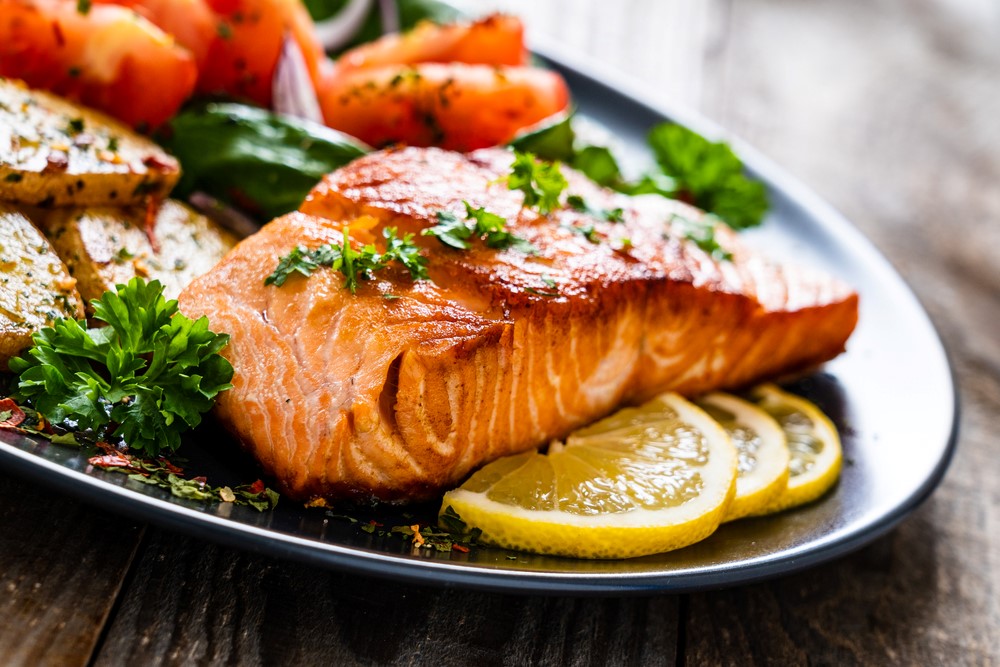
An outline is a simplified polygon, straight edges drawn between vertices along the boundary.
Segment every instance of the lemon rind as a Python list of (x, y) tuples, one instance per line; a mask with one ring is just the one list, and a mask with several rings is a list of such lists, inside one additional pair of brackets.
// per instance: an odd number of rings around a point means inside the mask
[(714, 392), (700, 397), (698, 401), (710, 404), (732, 413), (743, 423), (756, 431), (761, 438), (762, 446), (758, 459), (762, 465), (749, 476), (737, 476), (735, 497), (722, 521), (725, 523), (743, 518), (772, 505), (785, 494), (788, 485), (790, 456), (784, 431), (774, 418), (752, 403), (731, 394), (720, 392)]
[(771, 503), (751, 515), (761, 516), (775, 513), (803, 505), (817, 500), (826, 494), (838, 481), (843, 465), (843, 456), (842, 445), (837, 429), (827, 416), (813, 403), (803, 398), (785, 391), (772, 384), (765, 384), (756, 388), (753, 393), (755, 397), (770, 395), (790, 404), (808, 416), (813, 423), (818, 436), (824, 443), (823, 455), (811, 471), (790, 479), (785, 492)]
[[(705, 539), (715, 531), (728, 510), (736, 491), (736, 473), (737, 453), (726, 431), (704, 411), (676, 394), (664, 394), (652, 400), (663, 402), (677, 414), (682, 422), (700, 431), (709, 443), (710, 451), (709, 463), (699, 471), (706, 480), (706, 490), (698, 496), (678, 506), (657, 510), (639, 509), (614, 514), (582, 515), (556, 510), (530, 510), (493, 501), (483, 493), (466, 491), (460, 488), (446, 493), (441, 509), (451, 506), (467, 524), (483, 530), (481, 541), (502, 547), (553, 555), (589, 558), (628, 558), (674, 550)], [(566, 447), (579, 446), (571, 438)], [(585, 445), (585, 437), (578, 444)]]

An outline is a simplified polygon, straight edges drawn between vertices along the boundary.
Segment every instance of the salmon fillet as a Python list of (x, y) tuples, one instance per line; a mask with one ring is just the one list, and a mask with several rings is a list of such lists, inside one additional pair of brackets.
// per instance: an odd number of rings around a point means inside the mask
[[(497, 181), (508, 173), (512, 154), (496, 148), (465, 155), (438, 150), (409, 148), (366, 156), (324, 178), (298, 212), (279, 219), (240, 244), (211, 272), (195, 281), (181, 296), (181, 310), (190, 316), (208, 315), (214, 329), (233, 336), (225, 354), (235, 367), (234, 388), (220, 396), (216, 413), (291, 498), (410, 500), (432, 498), (490, 460), (541, 446), (628, 403), (640, 402), (668, 389), (691, 395), (715, 389), (735, 388), (824, 362), (841, 352), (857, 321), (858, 296), (841, 282), (817, 272), (769, 263), (721, 227), (715, 236), (733, 259), (718, 262), (679, 232), (683, 219), (702, 216), (696, 209), (659, 199), (653, 204), (612, 194), (564, 168), (572, 191), (583, 196), (591, 207), (623, 207), (623, 223), (564, 208), (546, 217), (523, 207), (523, 196)], [(281, 287), (263, 285), (281, 257), (300, 244), (310, 248), (341, 240), (344, 224), (359, 243), (375, 239), (386, 225), (415, 233), (436, 223), (439, 210), (465, 215), (464, 201), (505, 217), (510, 230), (534, 244), (538, 254), (490, 249), (477, 242), (468, 252), (448, 248), (432, 237), (415, 237), (429, 261), (430, 280), (413, 282), (405, 270), (391, 266), (351, 294), (338, 272), (322, 268), (308, 277), (293, 276)], [(573, 228), (592, 224), (591, 240)]]

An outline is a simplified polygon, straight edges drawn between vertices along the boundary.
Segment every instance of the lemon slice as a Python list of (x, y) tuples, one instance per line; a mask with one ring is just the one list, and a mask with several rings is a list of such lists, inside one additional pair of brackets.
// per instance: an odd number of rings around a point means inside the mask
[(776, 502), (784, 493), (788, 484), (790, 455), (784, 432), (775, 419), (753, 404), (729, 394), (715, 392), (701, 397), (695, 402), (724, 428), (732, 440), (738, 454), (738, 470), (735, 496), (722, 522), (726, 522), (741, 518), (762, 510)]
[(710, 535), (719, 525), (735, 491), (737, 453), (725, 431), (699, 408), (675, 394), (664, 394), (640, 407), (626, 409), (571, 435), (564, 443), (552, 443), (547, 454), (532, 452), (501, 459), (482, 468), (459, 488), (444, 495), (442, 511), (451, 506), (469, 526), (482, 530), (481, 541), (512, 549), (583, 558), (625, 558), (667, 551), (692, 544)]
[(842, 448), (837, 430), (827, 417), (811, 402), (786, 392), (773, 385), (761, 385), (751, 392), (750, 400), (774, 418), (785, 432), (790, 455), (789, 466), (789, 480), (785, 492), (770, 503), (753, 513), (755, 515), (769, 514), (810, 502), (820, 497), (834, 485), (839, 476), (842, 465)]

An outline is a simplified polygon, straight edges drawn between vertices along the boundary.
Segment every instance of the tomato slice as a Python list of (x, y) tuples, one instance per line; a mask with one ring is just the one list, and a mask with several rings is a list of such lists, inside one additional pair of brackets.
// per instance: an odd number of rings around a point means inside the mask
[(483, 64), (502, 66), (525, 66), (530, 63), (523, 39), (523, 25), (517, 17), (495, 14), (471, 23), (462, 22), (445, 25), (437, 25), (429, 22), (423, 23), (407, 33), (389, 35), (346, 52), (336, 63), (343, 70), (398, 64), (412, 64), (424, 62)]
[(468, 151), (509, 142), (522, 128), (530, 126), (566, 108), (569, 98), (567, 86), (558, 74), (544, 69), (521, 67), (496, 67), (485, 65), (423, 63), (408, 67), (389, 66), (334, 73), (326, 82), (319, 95), (326, 123), (375, 146), (401, 143), (416, 146), (438, 146), (453, 150)]
[(106, 112), (135, 127), (154, 128), (173, 116), (194, 89), (197, 71), (193, 55), (175, 43), (172, 37), (133, 11), (117, 6), (95, 5), (85, 14), (77, 10), (77, 3), (54, 0), (0, 0), (0, 75), (22, 79), (30, 86), (44, 89)]

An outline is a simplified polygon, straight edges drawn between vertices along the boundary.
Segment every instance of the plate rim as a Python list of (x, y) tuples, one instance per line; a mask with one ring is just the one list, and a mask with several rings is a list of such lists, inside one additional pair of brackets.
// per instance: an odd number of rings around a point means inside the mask
[(861, 232), (820, 196), (753, 147), (691, 109), (678, 108), (649, 96), (627, 73), (533, 36), (531, 51), (558, 68), (629, 98), (654, 114), (679, 122), (709, 137), (726, 137), (751, 171), (815, 217), (822, 227), (832, 231), (853, 255), (890, 273), (925, 322), (945, 362), (950, 388), (951, 427), (943, 452), (930, 474), (909, 496), (885, 513), (859, 527), (843, 528), (775, 555), (767, 555), (707, 569), (628, 573), (547, 572), (409, 558), (337, 544), (307, 539), (219, 517), (118, 486), (19, 449), (0, 437), (0, 463), (13, 472), (112, 511), (231, 547), (347, 572), (416, 584), (456, 587), (503, 593), (571, 595), (613, 595), (692, 592), (749, 584), (780, 576), (793, 574), (851, 553), (889, 532), (928, 498), (943, 479), (957, 448), (960, 419), (960, 398), (952, 359), (931, 317), (903, 277)]

